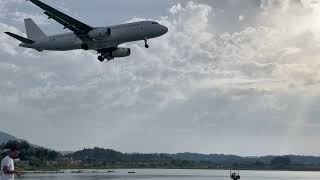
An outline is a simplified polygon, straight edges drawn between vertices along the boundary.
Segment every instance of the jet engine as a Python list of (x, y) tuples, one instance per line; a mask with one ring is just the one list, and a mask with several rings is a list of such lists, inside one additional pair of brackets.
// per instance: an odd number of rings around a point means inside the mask
[(98, 49), (98, 53), (101, 53), (101, 56), (98, 56), (98, 60), (102, 62), (103, 62), (105, 58), (106, 59), (109, 61), (114, 59), (115, 58), (122, 57), (126, 57), (131, 55), (131, 51), (130, 48), (117, 48), (113, 49), (105, 50), (101, 50), (99, 51)]
[(88, 36), (93, 39), (99, 38), (107, 36), (110, 36), (111, 34), (111, 29), (109, 28), (97, 28), (93, 30), (88, 33)]
[(111, 52), (111, 56), (114, 57), (126, 57), (131, 55), (131, 49), (129, 48), (118, 48), (116, 49)]

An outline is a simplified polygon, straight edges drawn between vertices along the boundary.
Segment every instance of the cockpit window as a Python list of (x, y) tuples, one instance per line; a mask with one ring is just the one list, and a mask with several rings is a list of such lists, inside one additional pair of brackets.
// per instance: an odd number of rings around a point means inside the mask
[(152, 22), (152, 24), (159, 24), (156, 22)]

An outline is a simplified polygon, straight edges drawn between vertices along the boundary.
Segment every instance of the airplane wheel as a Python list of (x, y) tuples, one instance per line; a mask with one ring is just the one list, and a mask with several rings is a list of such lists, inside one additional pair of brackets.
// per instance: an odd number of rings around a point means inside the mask
[(86, 44), (82, 44), (81, 47), (82, 49), (87, 50), (89, 49), (89, 46)]
[(101, 56), (98, 56), (98, 60), (101, 62), (105, 61), (103, 60), (105, 59)]
[(145, 48), (149, 48), (148, 41), (148, 39), (146, 38), (144, 39), (145, 47)]

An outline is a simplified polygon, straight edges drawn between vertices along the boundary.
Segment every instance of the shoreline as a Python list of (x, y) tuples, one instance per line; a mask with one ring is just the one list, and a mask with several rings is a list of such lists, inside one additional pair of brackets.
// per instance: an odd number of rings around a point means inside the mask
[[(189, 171), (196, 170), (216, 171), (230, 171), (230, 169), (200, 169), (194, 168), (190, 169), (182, 168), (126, 168), (106, 169), (92, 169), (88, 168), (90, 169), (65, 169), (45, 170), (30, 170), (22, 171), (22, 173), (27, 174), (81, 174), (86, 173), (84, 174), (102, 173), (106, 174), (111, 173), (115, 173), (120, 170), (128, 170), (128, 173), (133, 171), (131, 170), (191, 170)], [(259, 169), (239, 169), (239, 171), (252, 171), (271, 172), (319, 172), (320, 174), (320, 170), (277, 170), (263, 169), (265, 170)]]

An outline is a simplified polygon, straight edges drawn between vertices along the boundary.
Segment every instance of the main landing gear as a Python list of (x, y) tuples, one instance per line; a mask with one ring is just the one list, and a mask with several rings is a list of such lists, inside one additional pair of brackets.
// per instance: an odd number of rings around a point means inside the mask
[(109, 61), (114, 60), (114, 56), (112, 55), (112, 51), (116, 49), (117, 48), (110, 48), (106, 49), (103, 49), (97, 50), (97, 53), (100, 54), (97, 58), (100, 62), (104, 62), (105, 60)]
[(102, 56), (98, 56), (98, 60), (101, 62), (104, 62), (105, 58)]
[(115, 58), (109, 55), (105, 56), (106, 55), (100, 55), (102, 56), (98, 56), (98, 60), (101, 62), (103, 62), (105, 61), (106, 58), (108, 62), (114, 59)]
[(102, 52), (100, 56), (98, 56), (98, 60), (101, 62), (104, 62), (106, 58), (108, 62), (109, 61), (110, 61), (114, 59), (114, 58), (111, 54), (111, 52), (104, 52), (103, 54)]
[(148, 39), (144, 39), (145, 44), (145, 48), (149, 48), (148, 41)]

